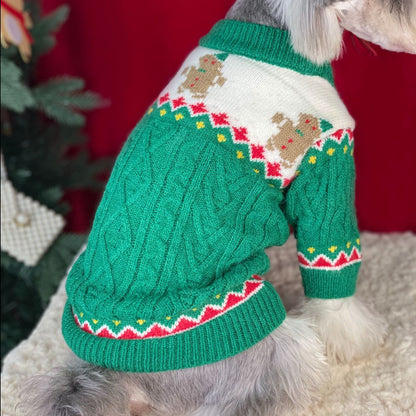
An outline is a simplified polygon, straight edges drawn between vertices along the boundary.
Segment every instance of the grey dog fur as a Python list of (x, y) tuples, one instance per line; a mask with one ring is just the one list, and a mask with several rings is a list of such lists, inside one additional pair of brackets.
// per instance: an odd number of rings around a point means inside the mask
[(181, 370), (156, 373), (121, 373), (93, 366), (76, 358), (65, 367), (53, 371), (53, 375), (36, 377), (29, 381), (22, 392), (25, 402), (21, 407), (30, 416), (127, 416), (131, 394), (134, 398), (135, 392), (144, 393), (146, 402), (149, 406), (145, 414), (155, 416), (274, 416), (284, 409), (298, 405), (308, 404), (314, 389), (318, 389), (327, 377), (327, 367), (322, 344), (309, 324), (299, 319), (288, 318), (274, 332), (251, 348), (235, 356), (213, 364)]
[[(283, 410), (298, 404), (308, 404), (314, 387), (318, 388), (326, 377), (326, 367), (322, 345), (308, 323), (299, 319), (287, 318), (282, 325), (266, 338), (248, 350), (228, 359), (209, 365), (182, 370), (159, 373), (122, 373), (96, 367), (75, 357), (62, 368), (54, 370), (50, 374), (33, 378), (26, 385), (21, 394), (22, 400), (18, 407), (29, 416), (124, 416), (129, 415), (194, 416), (276, 416)], [(228, 13), (226, 18), (290, 29), (292, 36), (296, 30), (309, 30), (297, 33), (305, 47), (318, 54), (318, 48), (326, 48), (327, 36), (321, 14), (335, 0), (302, 0), (305, 9), (293, 8), (291, 12), (300, 14), (290, 17), (290, 22), (297, 22), (297, 27), (290, 26), (282, 13), (283, 6), (300, 0), (237, 0)], [(411, 7), (411, 0), (377, 0), (397, 15), (406, 17)], [(130, 409), (130, 403), (143, 401), (147, 406), (135, 411)]]
[[(337, 58), (341, 54), (342, 44), (342, 30), (338, 21), (339, 15), (331, 6), (342, 3), (348, 3), (348, 0), (237, 0), (231, 8), (226, 17), (232, 19), (267, 25), (288, 30), (290, 32), (293, 45), (296, 51), (318, 64)], [(372, 0), (397, 17), (398, 21), (409, 23), (412, 10), (413, 0)]]
[(242, 21), (256, 23), (279, 28), (285, 28), (283, 20), (280, 16), (276, 16), (271, 12), (270, 7), (266, 0), (237, 0), (226, 15), (226, 19), (240, 20)]
[[(261, 24), (285, 29), (286, 27), (282, 16), (277, 16), (271, 12), (270, 6), (271, 0), (237, 0), (226, 15), (226, 18)], [(394, 13), (401, 17), (406, 18), (409, 14), (410, 9), (412, 4), (411, 0), (377, 0), (382, 3)], [(304, 7), (308, 9), (306, 15), (312, 16), (314, 11), (318, 8), (326, 7), (337, 1), (344, 1), (342, 0), (306, 0), (304, 3)], [(296, 17), (301, 20), (301, 15)]]

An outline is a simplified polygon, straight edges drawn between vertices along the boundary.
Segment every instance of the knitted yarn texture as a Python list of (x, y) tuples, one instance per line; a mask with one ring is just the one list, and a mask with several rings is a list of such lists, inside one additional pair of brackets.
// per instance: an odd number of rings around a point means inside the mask
[(219, 22), (188, 57), (179, 71), (131, 133), (117, 160), (96, 214), (87, 247), (72, 268), (67, 283), (68, 300), (63, 317), (63, 334), (70, 348), (81, 358), (95, 364), (123, 371), (147, 372), (172, 370), (211, 363), (242, 352), (270, 334), (285, 319), (285, 310), (275, 289), (260, 277), (270, 266), (264, 249), (286, 243), (291, 223), (298, 242), (298, 256), (306, 296), (326, 298), (343, 297), (353, 295), (361, 256), (354, 206), (353, 122), (332, 85), (330, 65), (316, 66), (292, 51), (287, 32), (254, 24), (225, 20)]

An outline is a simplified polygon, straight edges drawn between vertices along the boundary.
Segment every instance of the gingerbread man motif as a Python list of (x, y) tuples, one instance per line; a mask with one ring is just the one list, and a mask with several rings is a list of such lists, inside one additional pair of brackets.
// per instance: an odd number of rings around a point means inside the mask
[(268, 150), (273, 151), (278, 150), (283, 160), (282, 165), (289, 169), (298, 157), (305, 154), (309, 147), (313, 145), (314, 141), (320, 137), (322, 131), (321, 131), (319, 119), (309, 114), (300, 114), (298, 124), (294, 125), (293, 121), (289, 119), (284, 115), (280, 113), (276, 113), (272, 119), (273, 123), (277, 124), (280, 129), (279, 133), (271, 137), (268, 141), (266, 147)]
[(215, 85), (223, 86), (226, 81), (222, 73), (223, 64), (218, 56), (209, 54), (202, 56), (199, 60), (199, 67), (191, 66), (184, 69), (181, 75), (186, 75), (186, 80), (178, 87), (178, 93), (181, 93), (188, 89), (194, 98), (204, 98), (207, 96), (209, 88)]

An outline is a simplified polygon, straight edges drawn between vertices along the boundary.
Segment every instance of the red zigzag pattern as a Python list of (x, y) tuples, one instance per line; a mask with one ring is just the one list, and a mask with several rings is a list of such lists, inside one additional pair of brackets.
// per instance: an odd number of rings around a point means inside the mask
[(264, 283), (259, 276), (253, 274), (252, 279), (246, 280), (242, 293), (231, 292), (227, 293), (224, 301), (222, 305), (215, 305), (209, 304), (204, 307), (198, 318), (193, 318), (189, 316), (183, 315), (178, 318), (173, 326), (168, 327), (158, 322), (154, 323), (143, 332), (141, 332), (129, 325), (126, 326), (116, 334), (106, 325), (101, 326), (98, 330), (93, 331), (92, 326), (87, 320), (81, 323), (78, 316), (75, 313), (74, 318), (77, 325), (84, 331), (96, 336), (108, 338), (130, 340), (157, 338), (174, 335), (189, 330), (205, 323), (225, 313), (247, 301), (250, 297), (254, 295), (263, 287)]
[(335, 260), (329, 259), (326, 255), (322, 254), (317, 256), (314, 260), (310, 261), (300, 252), (298, 252), (298, 258), (300, 266), (306, 268), (311, 268), (325, 270), (340, 270), (345, 267), (350, 265), (361, 261), (361, 255), (358, 249), (355, 246), (349, 256), (343, 251), (341, 251)]
[(318, 150), (322, 151), (323, 146), (327, 140), (331, 139), (339, 144), (341, 143), (343, 138), (346, 133), (348, 136), (349, 145), (351, 145), (354, 140), (354, 138), (353, 131), (349, 128), (346, 129), (340, 129), (336, 131), (325, 139), (321, 139), (316, 142), (313, 147), (317, 149)]

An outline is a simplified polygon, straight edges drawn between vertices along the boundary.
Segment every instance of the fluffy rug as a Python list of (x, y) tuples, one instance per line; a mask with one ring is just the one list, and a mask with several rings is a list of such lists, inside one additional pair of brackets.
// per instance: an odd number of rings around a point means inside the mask
[[(389, 324), (388, 336), (383, 347), (366, 360), (357, 361), (346, 365), (334, 365), (331, 369), (331, 380), (326, 389), (323, 399), (304, 412), (301, 416), (416, 416), (416, 236), (410, 233), (400, 234), (376, 234), (364, 233), (361, 238), (364, 258), (359, 280), (357, 295), (366, 302), (372, 303), (375, 309), (385, 317)], [(51, 367), (61, 364), (68, 352), (60, 331), (60, 319), (66, 297), (63, 282), (41, 320), (31, 336), (12, 351), (5, 358), (2, 376), (2, 416), (18, 416), (19, 412), (14, 409), (21, 384), (24, 379), (32, 375), (46, 373)], [(271, 269), (265, 277), (274, 283), (288, 310), (297, 304), (302, 295), (302, 290), (296, 255), (295, 242), (292, 237), (284, 247), (270, 249)]]

